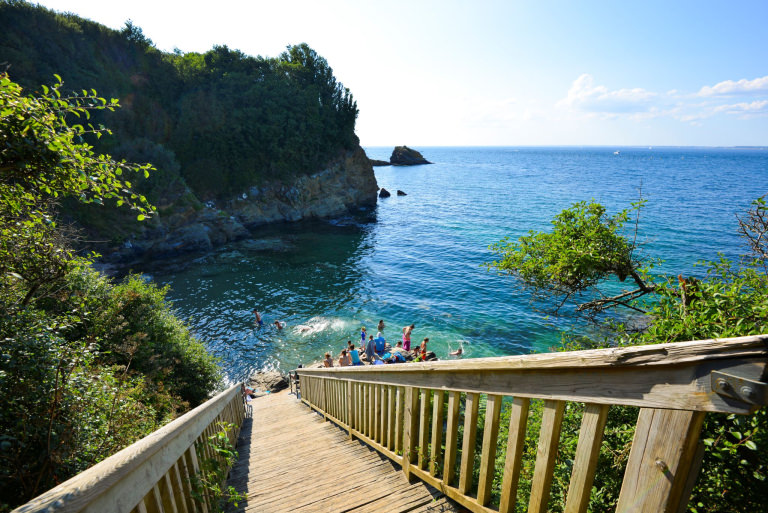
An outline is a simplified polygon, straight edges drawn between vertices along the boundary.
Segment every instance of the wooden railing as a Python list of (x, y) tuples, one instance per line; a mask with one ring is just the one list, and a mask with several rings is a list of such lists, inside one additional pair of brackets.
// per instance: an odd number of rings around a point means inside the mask
[[(702, 452), (698, 438), (706, 412), (749, 414), (767, 403), (766, 368), (768, 361), (768, 335), (610, 349), (394, 365), (299, 370), (302, 401), (356, 437), (402, 466), (406, 476), (419, 478), (474, 512), (496, 512), (490, 505), (502, 400), (512, 401), (498, 511), (508, 513), (515, 509), (530, 400), (544, 400), (538, 445), (527, 511), (546, 512), (566, 402), (585, 403), (565, 506), (565, 512), (584, 512), (588, 505), (607, 416), (611, 404), (640, 407), (633, 443), (624, 475), (617, 512), (676, 512), (685, 507), (696, 478)], [(479, 467), (475, 458), (479, 403), (486, 403)], [(459, 448), (459, 418), (464, 417), (462, 440)], [(479, 477), (474, 487), (475, 470)]]
[[(210, 490), (203, 488), (193, 490), (196, 476), (200, 475), (201, 459), (219, 457), (205, 440), (220, 430), (218, 424), (222, 422), (236, 426), (226, 431), (232, 445), (236, 442), (244, 414), (243, 402), (240, 385), (236, 385), (153, 433), (49, 491), (16, 509), (14, 513), (48, 512), (73, 513), (77, 512), (112, 513), (181, 512), (188, 513), (210, 511), (212, 498)], [(195, 499), (195, 490), (199, 498)]]

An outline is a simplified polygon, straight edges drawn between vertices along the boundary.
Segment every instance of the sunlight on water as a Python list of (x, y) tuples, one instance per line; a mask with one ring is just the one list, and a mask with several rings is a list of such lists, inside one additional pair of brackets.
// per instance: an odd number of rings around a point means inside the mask
[[(255, 232), (253, 240), (237, 242), (207, 255), (184, 258), (170, 263), (173, 273), (148, 270), (159, 282), (172, 285), (170, 296), (181, 316), (189, 320), (196, 332), (222, 360), (230, 379), (239, 379), (259, 368), (287, 369), (321, 359), (326, 350), (337, 356), (348, 340), (359, 343), (359, 328), (364, 324), (372, 335), (380, 318), (386, 322), (385, 336), (392, 344), (399, 339), (401, 326), (415, 322), (414, 342), (430, 337), (429, 349), (443, 359), (461, 343), (468, 357), (526, 353), (549, 348), (559, 342), (561, 330), (572, 328), (583, 333), (587, 328), (571, 318), (548, 319), (533, 309), (526, 294), (515, 288), (512, 280), (488, 272), (481, 264), (493, 258), (487, 246), (507, 235), (516, 238), (530, 230), (548, 229), (550, 218), (575, 201), (595, 199), (614, 212), (637, 200), (640, 187), (648, 203), (642, 214), (639, 234), (646, 254), (664, 259), (660, 272), (702, 275), (703, 268), (692, 265), (699, 259), (715, 259), (718, 251), (736, 259), (741, 250), (735, 214), (748, 208), (752, 200), (768, 191), (768, 151), (752, 150), (688, 149), (622, 149), (618, 157), (612, 148), (418, 148), (434, 166), (375, 168), (379, 185), (393, 192), (393, 197), (379, 200), (378, 207), (333, 220), (278, 224)], [(392, 148), (368, 148), (370, 158), (387, 159)], [(251, 312), (255, 306), (263, 313), (265, 326), (258, 328)], [(286, 328), (278, 331), (272, 324), (276, 319), (286, 323)], [(394, 195), (399, 188), (408, 196)]]

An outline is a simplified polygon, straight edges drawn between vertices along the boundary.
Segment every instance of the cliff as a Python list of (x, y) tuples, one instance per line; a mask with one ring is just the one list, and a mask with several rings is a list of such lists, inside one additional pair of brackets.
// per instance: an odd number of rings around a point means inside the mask
[(210, 250), (225, 243), (249, 237), (249, 230), (268, 223), (338, 216), (354, 208), (375, 205), (378, 188), (371, 164), (361, 147), (355, 150), (349, 151), (320, 171), (312, 174), (299, 176), (289, 183), (273, 181), (249, 188), (238, 195), (225, 200), (209, 201), (201, 208), (189, 207), (165, 216), (161, 213), (152, 223), (123, 243), (99, 248), (107, 262), (130, 263), (143, 260), (173, 257), (184, 253)]

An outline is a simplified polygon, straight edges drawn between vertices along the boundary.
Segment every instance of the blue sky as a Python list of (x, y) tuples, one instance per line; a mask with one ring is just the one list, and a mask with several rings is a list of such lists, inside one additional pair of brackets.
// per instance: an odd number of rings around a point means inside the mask
[(328, 60), (338, 80), (351, 89), (361, 109), (356, 130), (364, 146), (418, 145), (698, 145), (703, 146), (768, 145), (768, 1), (647, 1), (643, 2), (589, 1), (398, 1), (244, 1), (194, 2), (161, 1), (47, 0), (39, 3), (59, 11), (68, 11), (118, 29), (130, 18), (161, 50), (204, 51), (220, 43), (252, 55), (277, 56), (287, 45), (306, 42)]

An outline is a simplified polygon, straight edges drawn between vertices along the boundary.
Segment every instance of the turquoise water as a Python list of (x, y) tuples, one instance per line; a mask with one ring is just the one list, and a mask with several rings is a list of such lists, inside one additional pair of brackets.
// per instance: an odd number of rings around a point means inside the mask
[[(429, 348), (442, 357), (462, 344), (468, 357), (526, 353), (555, 345), (563, 329), (587, 330), (573, 318), (548, 319), (533, 309), (527, 294), (516, 288), (512, 280), (488, 272), (480, 264), (493, 258), (487, 246), (507, 235), (517, 237), (531, 229), (547, 229), (550, 218), (575, 201), (596, 199), (614, 212), (637, 200), (640, 188), (648, 203), (641, 216), (640, 235), (646, 254), (666, 260), (658, 270), (672, 274), (700, 275), (703, 269), (692, 264), (701, 259), (714, 259), (719, 251), (734, 259), (742, 252), (735, 214), (745, 211), (753, 199), (768, 192), (768, 150), (750, 149), (640, 148), (418, 148), (435, 165), (375, 168), (378, 184), (394, 193), (390, 198), (380, 199), (376, 208), (351, 214), (338, 220), (278, 224), (257, 232), (252, 240), (235, 243), (210, 254), (173, 262), (174, 273), (153, 273), (155, 280), (172, 285), (170, 296), (180, 314), (193, 325), (196, 332), (223, 361), (230, 379), (240, 379), (259, 368), (287, 369), (320, 359), (327, 350), (336, 355), (348, 340), (359, 342), (359, 327), (364, 324), (372, 334), (379, 319), (386, 321), (385, 337), (394, 343), (402, 326), (415, 322), (414, 341), (430, 337)], [(388, 159), (391, 148), (366, 148), (369, 158)], [(253, 323), (253, 307), (262, 311), (266, 325), (259, 329)], [(277, 319), (288, 324), (281, 332), (269, 324)], [(397, 189), (407, 192), (407, 196), (394, 196)]]

